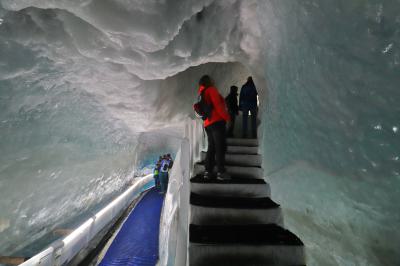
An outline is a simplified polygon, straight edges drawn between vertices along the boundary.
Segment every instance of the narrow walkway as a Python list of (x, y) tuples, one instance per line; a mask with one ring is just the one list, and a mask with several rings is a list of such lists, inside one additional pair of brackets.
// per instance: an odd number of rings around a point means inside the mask
[(105, 256), (99, 265), (103, 266), (110, 265), (134, 265), (155, 266), (158, 260), (159, 232), (160, 217), (163, 201), (163, 195), (160, 195), (154, 188), (149, 191), (146, 194), (135, 207), (125, 222), (112, 243)]
[[(282, 266), (305, 265), (304, 248), (302, 241), (292, 233), (284, 228), (282, 211), (279, 205), (270, 198), (270, 187), (265, 181), (262, 165), (262, 157), (259, 153), (258, 139), (234, 139), (228, 139), (226, 159), (226, 167), (233, 179), (221, 181), (214, 179), (203, 179), (204, 161), (198, 162), (195, 166), (195, 175), (191, 180), (189, 244), (189, 266), (240, 266), (244, 265), (261, 266)], [(206, 154), (202, 153), (202, 161)]]

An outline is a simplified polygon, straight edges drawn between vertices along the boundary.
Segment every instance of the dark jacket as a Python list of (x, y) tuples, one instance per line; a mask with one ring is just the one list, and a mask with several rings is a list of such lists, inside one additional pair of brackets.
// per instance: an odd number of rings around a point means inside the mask
[(227, 107), (228, 111), (232, 116), (232, 114), (237, 115), (238, 115), (239, 109), (237, 97), (237, 93), (233, 93), (231, 92), (225, 99), (225, 100)]
[(242, 87), (240, 92), (239, 109), (242, 110), (253, 109), (257, 108), (257, 95), (258, 95), (254, 82), (250, 81), (247, 81)]

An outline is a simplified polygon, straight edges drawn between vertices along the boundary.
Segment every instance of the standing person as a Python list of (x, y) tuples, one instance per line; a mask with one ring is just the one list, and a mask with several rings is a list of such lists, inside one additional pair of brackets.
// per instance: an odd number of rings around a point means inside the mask
[(160, 189), (160, 184), (159, 173), (161, 165), (161, 162), (159, 161), (157, 161), (156, 165), (153, 172), (153, 176), (155, 181), (155, 185), (156, 189)]
[(173, 160), (171, 154), (168, 153), (167, 156), (168, 161), (169, 159), (169, 168), (170, 170), (173, 166)]
[(214, 84), (213, 80), (208, 75), (204, 75), (199, 81), (198, 95), (203, 95), (205, 103), (211, 107), (211, 111), (207, 118), (204, 121), (204, 125), (208, 141), (208, 148), (206, 156), (204, 178), (210, 178), (210, 174), (211, 174), (215, 165), (217, 165), (217, 179), (221, 180), (231, 178), (226, 172), (224, 166), (225, 162), (226, 140), (226, 122), (230, 120), (230, 117), (227, 111), (224, 99), (220, 94)]
[(161, 192), (159, 192), (163, 194), (166, 193), (168, 186), (168, 175), (169, 165), (169, 161), (166, 157), (166, 155), (164, 155), (162, 161), (161, 160), (160, 174), (159, 172), (160, 180)]
[(225, 99), (228, 111), (229, 114), (231, 119), (229, 123), (228, 124), (227, 136), (229, 137), (233, 137), (233, 133), (235, 124), (235, 119), (239, 112), (238, 102), (237, 98), (238, 94), (238, 87), (236, 86), (231, 86), (230, 91), (228, 95)]
[(242, 137), (245, 138), (247, 137), (247, 119), (250, 111), (251, 119), (251, 132), (252, 138), (257, 138), (257, 113), (258, 109), (257, 104), (257, 97), (258, 93), (252, 78), (253, 77), (249, 76), (246, 83), (242, 86), (240, 94), (239, 104), (239, 108), (243, 114), (243, 128)]

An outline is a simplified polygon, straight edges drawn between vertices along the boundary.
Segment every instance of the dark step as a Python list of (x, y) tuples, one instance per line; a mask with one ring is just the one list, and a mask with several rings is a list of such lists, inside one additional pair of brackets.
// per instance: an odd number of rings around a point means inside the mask
[(234, 154), (254, 154), (254, 155), (258, 154), (258, 147), (244, 146), (227, 146), (227, 153)]
[(269, 198), (268, 197), (258, 198), (225, 197), (217, 196), (208, 196), (191, 193), (190, 200), (191, 207), (190, 216), (190, 221), (192, 224), (203, 225), (218, 225), (227, 224), (231, 225), (235, 224), (239, 225), (248, 224), (268, 224), (273, 223), (283, 225), (283, 219), (282, 212), (278, 205)]
[[(226, 165), (237, 166), (246, 166), (261, 167), (262, 161), (262, 156), (257, 154), (256, 155), (248, 154), (231, 154), (227, 153), (226, 155), (225, 153), (225, 163)], [(204, 161), (206, 157), (206, 152), (201, 152), (201, 160)]]
[(221, 208), (226, 208), (249, 209), (261, 209), (274, 208), (278, 208), (280, 205), (271, 200), (269, 197), (250, 198), (244, 197), (223, 197), (218, 195), (208, 196), (202, 195), (195, 193), (191, 193), (190, 198), (190, 204), (195, 205), (206, 207)]
[(227, 145), (230, 146), (240, 146), (257, 147), (259, 144), (258, 139), (254, 139), (234, 138), (228, 138), (227, 141)]
[(232, 246), (202, 246), (190, 244), (189, 251), (189, 266), (212, 266), (216, 265), (221, 266), (305, 266), (305, 251), (303, 246), (248, 246), (244, 247), (240, 246), (238, 247)]
[(229, 180), (220, 181), (215, 179), (211, 179), (205, 180), (202, 175), (198, 175), (191, 179), (191, 192), (198, 194), (205, 195), (217, 195), (221, 196), (250, 197), (270, 197), (270, 189), (269, 184), (262, 179), (248, 178), (233, 178)]
[[(264, 177), (264, 173), (262, 168), (260, 167), (248, 166), (239, 166), (225, 165), (226, 171), (234, 178), (250, 178), (263, 179)], [(205, 170), (204, 162), (200, 162), (195, 164), (194, 169), (194, 174), (196, 175), (200, 173), (203, 173)]]
[(215, 178), (205, 179), (204, 179), (202, 174), (197, 174), (195, 177), (191, 178), (191, 182), (194, 183), (206, 183), (225, 184), (267, 184), (264, 179), (252, 178), (247, 178), (233, 177), (232, 179), (224, 180), (219, 180)]
[(248, 225), (224, 225), (220, 226), (214, 225), (200, 225), (190, 224), (190, 242), (202, 244), (211, 244), (215, 245), (222, 244), (227, 244), (240, 245), (244, 244), (255, 245), (274, 245), (297, 246), (302, 246), (303, 244), (301, 240), (295, 235), (289, 231), (277, 225), (272, 224), (258, 225), (260, 224)]
[(189, 230), (190, 230), (189, 257), (191, 266), (205, 266), (216, 265), (220, 266), (231, 265), (271, 265), (275, 266), (288, 265), (305, 265), (304, 246), (300, 239), (290, 232), (277, 225), (260, 225), (202, 226), (191, 224)]

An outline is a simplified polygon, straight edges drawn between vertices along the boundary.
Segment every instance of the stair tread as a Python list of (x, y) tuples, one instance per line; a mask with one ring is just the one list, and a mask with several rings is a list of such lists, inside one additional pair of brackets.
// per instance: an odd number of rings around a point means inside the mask
[(235, 146), (227, 145), (227, 149), (226, 153), (229, 154), (243, 154), (258, 155), (258, 147), (250, 146)]
[(232, 146), (246, 146), (257, 147), (259, 144), (258, 139), (254, 138), (228, 138), (227, 141), (227, 145)]
[(289, 231), (275, 224), (266, 224), (258, 225), (260, 224), (246, 225), (200, 225), (190, 224), (190, 243), (207, 244), (230, 244), (267, 245), (290, 245), (292, 246), (303, 245), (302, 241), (295, 235)]
[[(237, 162), (230, 162), (229, 160), (225, 160), (225, 166), (243, 167), (254, 168), (258, 168), (258, 169), (262, 168), (261, 166), (257, 165), (249, 165), (245, 163), (242, 164)], [(205, 165), (205, 161), (201, 160), (203, 161), (197, 162), (197, 164), (204, 165)]]
[[(249, 156), (255, 158), (261, 157), (261, 155), (260, 154), (256, 154), (240, 153), (232, 153), (226, 152), (225, 155), (227, 157), (245, 157)], [(200, 152), (204, 155), (206, 155), (207, 152), (205, 151)]]
[[(234, 178), (249, 178), (264, 179), (264, 172), (262, 167), (248, 166), (227, 165), (225, 165), (226, 171)], [(200, 162), (195, 164), (194, 169), (196, 174), (203, 173), (205, 170), (205, 165)]]
[(190, 204), (200, 206), (218, 208), (226, 208), (249, 209), (261, 209), (278, 208), (280, 205), (271, 200), (269, 197), (254, 198), (232, 197), (208, 196), (202, 195), (195, 193), (191, 193), (190, 198)]
[[(261, 155), (260, 154), (256, 154), (240, 153), (231, 153), (227, 152), (225, 155), (225, 160), (227, 161), (230, 159), (243, 159), (252, 158), (252, 160), (257, 159), (255, 160), (259, 160), (261, 159)], [(202, 158), (205, 158), (206, 154), (206, 151), (202, 151), (201, 154)]]
[(204, 180), (203, 175), (199, 175), (191, 179), (190, 188), (192, 192), (203, 195), (209, 195), (211, 196), (216, 195), (229, 197), (233, 196), (240, 197), (271, 197), (270, 188), (269, 184), (262, 179), (251, 178), (234, 178), (230, 180), (225, 181), (213, 180)]
[(206, 179), (204, 179), (202, 175), (200, 174), (199, 174), (189, 180), (193, 183), (198, 183), (209, 184), (213, 183), (226, 184), (262, 184), (266, 185), (267, 183), (262, 179), (239, 177), (233, 177), (229, 180), (218, 180), (214, 178)]

